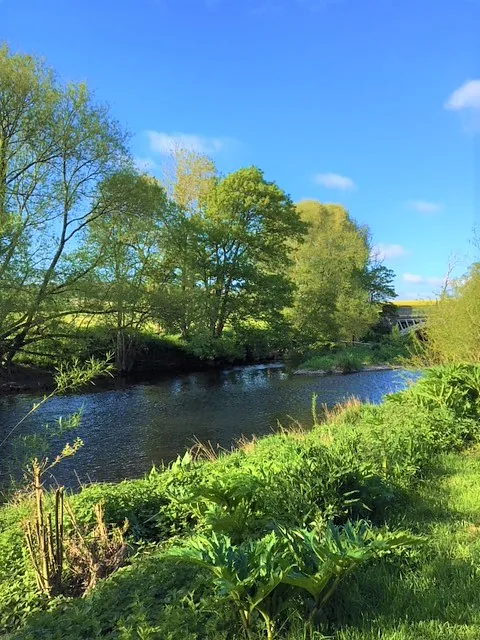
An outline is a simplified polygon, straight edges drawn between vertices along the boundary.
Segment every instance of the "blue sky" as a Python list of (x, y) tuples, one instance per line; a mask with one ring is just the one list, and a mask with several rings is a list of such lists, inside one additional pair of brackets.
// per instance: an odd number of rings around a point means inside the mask
[(396, 287), (401, 298), (433, 297), (451, 261), (459, 275), (476, 255), (471, 243), (474, 227), (479, 225), (480, 159), (478, 152), (480, 125), (480, 46), (478, 42), (480, 0), (69, 0), (0, 0), (0, 37), (15, 50), (40, 55), (57, 70), (63, 80), (86, 81), (100, 100), (109, 103), (113, 115), (132, 132), (132, 149), (140, 164), (156, 169), (169, 147), (177, 138), (212, 156), (223, 173), (254, 163), (296, 200), (307, 197), (344, 204), (357, 221), (368, 224), (387, 265), (397, 272)]

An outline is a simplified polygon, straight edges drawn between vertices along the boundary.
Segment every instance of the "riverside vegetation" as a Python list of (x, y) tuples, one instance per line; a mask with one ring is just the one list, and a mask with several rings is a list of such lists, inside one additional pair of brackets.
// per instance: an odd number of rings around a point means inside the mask
[[(34, 522), (38, 504), (22, 493), (0, 509), (0, 626), (14, 638), (256, 638), (336, 638), (344, 640), (389, 639), (477, 638), (480, 627), (478, 591), (475, 587), (479, 559), (478, 508), (475, 492), (479, 488), (480, 460), (477, 445), (480, 434), (480, 365), (453, 365), (426, 370), (422, 378), (404, 391), (387, 397), (379, 407), (352, 401), (318, 418), (314, 407), (314, 426), (239, 443), (237, 450), (217, 456), (207, 448), (187, 453), (165, 469), (155, 469), (144, 479), (84, 487), (78, 494), (64, 497), (69, 506), (63, 522), (63, 564), (51, 589), (41, 590), (28, 549), (28, 522)], [(59, 507), (52, 493), (43, 495), (44, 524)]]
[(81, 360), (109, 350), (114, 354), (115, 373), (123, 376), (148, 370), (159, 371), (170, 358), (173, 368), (198, 366), (198, 360), (241, 361), (270, 357), (288, 351), (303, 350), (311, 344), (358, 339), (378, 324), (384, 304), (394, 298), (393, 272), (376, 259), (369, 228), (355, 221), (342, 206), (309, 201), (294, 204), (288, 194), (257, 167), (245, 167), (223, 176), (211, 159), (188, 148), (173, 149), (157, 177), (137, 168), (128, 144), (128, 136), (106, 107), (95, 101), (85, 84), (64, 84), (39, 58), (13, 53), (5, 46), (0, 48), (0, 376), (16, 375), (20, 380), (23, 365), (52, 369), (74, 356)]
[[(410, 336), (403, 337), (394, 333), (388, 336), (383, 336), (374, 342), (352, 345), (341, 345), (323, 346), (317, 349), (313, 347), (300, 357), (301, 361), (297, 370), (306, 372), (341, 373), (350, 373), (357, 372), (369, 367), (373, 367), (382, 365), (397, 366), (407, 363), (411, 355), (411, 350), (416, 340)], [(298, 356), (292, 359), (292, 364), (298, 362)]]

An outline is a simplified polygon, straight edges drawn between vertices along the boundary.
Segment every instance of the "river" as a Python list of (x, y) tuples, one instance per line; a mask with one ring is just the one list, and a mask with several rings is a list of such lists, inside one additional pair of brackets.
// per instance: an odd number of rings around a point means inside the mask
[[(279, 423), (286, 426), (297, 420), (307, 426), (311, 425), (311, 400), (314, 393), (318, 396), (318, 403), (331, 406), (352, 396), (376, 403), (387, 393), (404, 388), (411, 374), (400, 371), (372, 371), (340, 376), (290, 376), (278, 365), (259, 365), (212, 372), (194, 373), (151, 383), (54, 398), (43, 406), (18, 429), (17, 435), (36, 432), (46, 423), (52, 424), (57, 418), (82, 409), (83, 413), (80, 427), (75, 432), (85, 443), (75, 457), (61, 462), (55, 473), (57, 480), (73, 488), (81, 481), (113, 481), (140, 476), (156, 465), (169, 462), (193, 444), (195, 439), (229, 449), (240, 436), (263, 435), (273, 432)], [(30, 408), (35, 398), (26, 394), (0, 398), (0, 441)], [(7, 448), (0, 457), (0, 473), (5, 474)], [(65, 439), (52, 448), (56, 452)]]

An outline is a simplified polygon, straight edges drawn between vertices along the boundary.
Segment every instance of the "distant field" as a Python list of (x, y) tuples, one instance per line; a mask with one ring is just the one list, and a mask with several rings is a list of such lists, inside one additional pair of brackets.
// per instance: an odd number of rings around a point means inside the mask
[(392, 304), (399, 307), (407, 306), (416, 307), (425, 307), (434, 305), (437, 302), (434, 300), (397, 300)]

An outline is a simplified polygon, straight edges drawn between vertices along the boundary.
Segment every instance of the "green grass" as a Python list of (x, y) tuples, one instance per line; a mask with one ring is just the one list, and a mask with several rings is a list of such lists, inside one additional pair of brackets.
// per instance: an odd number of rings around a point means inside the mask
[(335, 373), (333, 372), (348, 373), (357, 372), (363, 369), (365, 366), (364, 358), (357, 353), (353, 353), (346, 350), (344, 353), (338, 353), (313, 356), (304, 362), (299, 367), (300, 370), (315, 371), (322, 371), (326, 373)]
[(392, 303), (398, 307), (404, 307), (423, 308), (434, 305), (436, 302), (436, 300), (397, 300)]
[(401, 363), (402, 359), (408, 357), (409, 338), (387, 337), (382, 342), (362, 345), (352, 345), (330, 349), (325, 348), (319, 353), (310, 355), (298, 366), (299, 370), (332, 372), (349, 373), (362, 370), (366, 367), (380, 365), (397, 365)]
[[(480, 448), (465, 453), (444, 455), (428, 477), (409, 494), (400, 512), (390, 513), (390, 526), (400, 525), (427, 535), (427, 545), (389, 562), (378, 562), (355, 574), (341, 586), (331, 603), (331, 619), (313, 638), (319, 640), (325, 637), (343, 640), (476, 640), (480, 637), (480, 591), (478, 587), (480, 559)], [(187, 568), (167, 567), (157, 551), (136, 559), (131, 566), (119, 571), (84, 600), (63, 607), (58, 603), (55, 613), (33, 615), (29, 627), (13, 637), (19, 639), (108, 638), (197, 639), (242, 638), (241, 634), (227, 636), (231, 622), (228, 609), (216, 602), (206, 587), (206, 574)], [(294, 622), (289, 631), (280, 637), (290, 640), (305, 640), (303, 625)]]
[(476, 448), (464, 453), (445, 455), (439, 460), (437, 468), (430, 473), (428, 478), (411, 493), (400, 515), (391, 514), (389, 519), (392, 525), (399, 524), (427, 534), (428, 542), (425, 548), (419, 549), (402, 565), (386, 564), (370, 567), (367, 571), (357, 574), (350, 585), (337, 594), (340, 599), (344, 618), (343, 627), (336, 635), (337, 640), (371, 640), (379, 638), (386, 640), (477, 640), (480, 636), (480, 591), (478, 587), (480, 560), (480, 449)]

